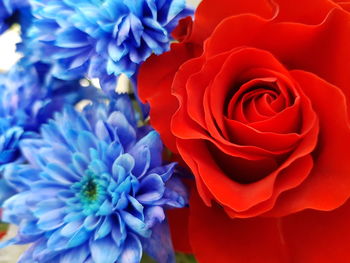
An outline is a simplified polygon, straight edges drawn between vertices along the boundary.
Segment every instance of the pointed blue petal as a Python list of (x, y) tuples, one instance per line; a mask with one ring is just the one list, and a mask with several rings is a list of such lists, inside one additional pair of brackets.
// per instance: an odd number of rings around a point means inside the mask
[(90, 247), (86, 244), (87, 245), (83, 245), (76, 248), (71, 249), (66, 252), (63, 252), (60, 257), (60, 263), (65, 263), (63, 262), (72, 263), (84, 263), (90, 253), (89, 248)]
[(167, 223), (163, 222), (156, 225), (152, 230), (152, 236), (147, 239), (142, 239), (142, 244), (144, 249), (146, 253), (156, 260), (157, 262), (162, 263), (175, 263), (175, 258), (174, 251), (171, 240), (169, 228)]
[(109, 236), (105, 237), (106, 238), (95, 240), (90, 240), (90, 245), (91, 255), (95, 263), (115, 263), (117, 260), (121, 252), (119, 247), (114, 243), (113, 239)]
[(94, 237), (94, 240), (97, 240), (105, 237), (111, 233), (112, 227), (112, 222), (111, 217), (107, 216), (103, 219), (103, 220), (98, 229), (96, 229)]
[(142, 257), (142, 246), (140, 240), (134, 234), (130, 233), (129, 233), (125, 242), (124, 243), (123, 251), (119, 258), (118, 263), (139, 263)]

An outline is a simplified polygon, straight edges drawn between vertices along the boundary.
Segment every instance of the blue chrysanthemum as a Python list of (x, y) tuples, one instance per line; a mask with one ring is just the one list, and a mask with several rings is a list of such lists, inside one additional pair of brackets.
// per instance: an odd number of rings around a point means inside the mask
[[(54, 78), (49, 74), (47, 65), (42, 64), (38, 64), (27, 67), (22, 67), (20, 63), (12, 68), (9, 72), (0, 74), (0, 173), (3, 173), (5, 168), (10, 164), (23, 160), (19, 147), (19, 142), (24, 138), (35, 136), (34, 132), (38, 131), (41, 125), (51, 118), (54, 112), (61, 109), (64, 102), (69, 103), (73, 103), (79, 99), (78, 91), (79, 85), (79, 81), (64, 82)], [(3, 178), (0, 177), (0, 205), (6, 197), (12, 193)]]
[(120, 97), (108, 105), (100, 104), (89, 106), (79, 113), (69, 106), (60, 114), (56, 114), (55, 119), (42, 126), (40, 139), (30, 139), (22, 141), (21, 147), (30, 164), (14, 166), (12, 172), (7, 173), (7, 178), (20, 192), (4, 203), (3, 220), (20, 226), (18, 236), (9, 243), (34, 243), (21, 258), (20, 262), (63, 262), (86, 263), (90, 262), (101, 263), (138, 263), (142, 257), (142, 247), (152, 256), (161, 262), (173, 262), (171, 245), (165, 224), (164, 207), (182, 207), (185, 201), (180, 182), (172, 176), (175, 164), (162, 165), (162, 143), (156, 131), (142, 132), (137, 128), (132, 107), (126, 97)]
[(9, 28), (12, 24), (17, 23), (21, 23), (25, 32), (26, 27), (30, 24), (30, 9), (28, 0), (0, 0), (0, 34), (2, 33)]
[(88, 73), (89, 77), (99, 78), (103, 87), (108, 90), (115, 88), (115, 77), (122, 73), (130, 77), (135, 73), (139, 64), (144, 61), (153, 53), (160, 54), (168, 50), (171, 39), (170, 33), (177, 23), (179, 19), (191, 13), (185, 6), (185, 0), (139, 0), (135, 1), (121, 0), (31, 0), (34, 9), (33, 13), (36, 19), (28, 37), (32, 40), (32, 45), (36, 45), (39, 40), (46, 43), (42, 57), (48, 57), (56, 61), (56, 68), (55, 75), (60, 78), (67, 79), (73, 76)]

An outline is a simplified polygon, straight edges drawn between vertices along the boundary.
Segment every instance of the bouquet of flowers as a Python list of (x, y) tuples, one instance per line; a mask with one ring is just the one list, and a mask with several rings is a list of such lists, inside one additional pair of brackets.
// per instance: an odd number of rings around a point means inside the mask
[(144, 262), (175, 263), (311, 263), (350, 262), (350, 0), (203, 0), (197, 5), (176, 0), (0, 0), (0, 33), (19, 25), (22, 39), (16, 48), (22, 57), (12, 68), (0, 74), (0, 176), (1, 232), (5, 233), (8, 227), (17, 226), (18, 232), (16, 236), (2, 238), (0, 248), (27, 244), (27, 248), (17, 261), (24, 263), (137, 263)]

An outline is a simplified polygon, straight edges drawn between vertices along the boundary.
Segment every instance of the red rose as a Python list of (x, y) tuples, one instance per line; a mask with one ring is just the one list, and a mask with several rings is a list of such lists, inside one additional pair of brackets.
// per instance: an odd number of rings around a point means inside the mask
[(173, 45), (171, 51), (158, 57), (152, 56), (141, 68), (139, 79), (139, 92), (142, 99), (151, 103), (151, 123), (160, 132), (165, 143), (171, 150), (180, 155), (194, 173), (199, 197), (194, 191), (190, 205), (189, 234), (191, 246), (199, 262), (308, 262), (350, 262), (350, 203), (346, 201), (350, 196), (350, 127), (349, 122), (350, 102), (350, 15), (346, 10), (348, 3), (339, 4), (325, 0), (275, 0), (223, 1), (204, 0), (197, 10), (193, 25), (186, 29), (178, 28), (176, 32), (182, 42)]

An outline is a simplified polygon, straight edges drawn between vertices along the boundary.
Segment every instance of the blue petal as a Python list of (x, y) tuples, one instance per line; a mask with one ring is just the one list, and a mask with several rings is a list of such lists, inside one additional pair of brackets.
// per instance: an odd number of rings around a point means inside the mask
[(37, 204), (35, 209), (34, 212), (33, 212), (36, 217), (39, 217), (43, 215), (44, 214), (48, 213), (52, 210), (58, 209), (64, 207), (64, 202), (54, 198), (50, 198), (52, 199), (44, 200), (42, 201)]
[(69, 248), (78, 246), (82, 244), (88, 240), (90, 236), (90, 233), (87, 231), (86, 231), (84, 227), (81, 227), (70, 239), (67, 244), (68, 249)]
[(144, 220), (144, 213), (143, 215), (144, 206), (141, 204), (140, 204), (138, 200), (133, 197), (129, 195), (128, 198), (130, 203), (129, 210), (127, 210), (135, 216), (142, 220)]
[(113, 209), (112, 205), (110, 201), (106, 199), (102, 204), (99, 209), (97, 213), (95, 214), (99, 216), (103, 216), (110, 215), (112, 213)]
[(136, 138), (136, 133), (134, 128), (129, 122), (123, 114), (124, 113), (120, 112), (114, 111), (116, 112), (111, 113), (107, 121), (108, 124), (115, 129), (120, 142), (124, 147), (124, 149), (128, 149), (131, 144), (135, 142)]
[(136, 144), (129, 153), (130, 154), (134, 157), (135, 161), (135, 165), (132, 171), (133, 174), (138, 178), (142, 177), (147, 171), (148, 170), (150, 166), (151, 154), (148, 145), (140, 144)]
[(115, 263), (117, 260), (120, 254), (120, 248), (114, 243), (113, 239), (109, 236), (105, 237), (106, 238), (95, 240), (90, 240), (90, 247), (92, 259), (93, 259), (95, 263)]
[(117, 41), (117, 45), (120, 45), (128, 38), (131, 27), (130, 23), (129, 16), (125, 17), (124, 16), (123, 23), (122, 21), (119, 27)]
[(159, 134), (155, 131), (151, 131), (145, 136), (137, 142), (134, 147), (130, 150), (130, 154), (132, 154), (137, 162), (138, 161), (143, 161), (138, 159), (137, 158), (138, 152), (141, 151), (143, 146), (147, 146), (149, 149), (151, 155), (150, 156), (150, 161), (149, 168), (151, 169), (155, 167), (160, 166), (162, 162), (162, 153), (163, 147)]
[(19, 230), (20, 234), (20, 235), (31, 236), (37, 236), (43, 233), (43, 230), (39, 229), (37, 225), (37, 220), (32, 220), (30, 221), (28, 220), (25, 225), (24, 223), (23, 226), (21, 226)]
[(53, 163), (49, 163), (45, 168), (46, 171), (49, 178), (50, 179), (59, 183), (66, 184), (70, 184), (79, 180), (80, 180), (80, 177), (73, 172), (66, 168), (60, 165)]
[(150, 206), (152, 207), (147, 207), (145, 210), (145, 221), (149, 227), (153, 227), (156, 223), (160, 223), (164, 221), (165, 217), (164, 209), (160, 206)]
[[(132, 33), (136, 42), (137, 46), (139, 47), (141, 43), (141, 38), (144, 28), (142, 25), (142, 24), (138, 17), (137, 18), (134, 14), (130, 14), (129, 19), (130, 19), (130, 23), (132, 31)], [(135, 63), (138, 63), (142, 61), (139, 61)]]
[(113, 175), (119, 184), (123, 179), (124, 181), (124, 177), (120, 174), (121, 172), (119, 167), (125, 168), (124, 169), (124, 174), (129, 175), (133, 168), (134, 168), (135, 164), (134, 158), (129, 154), (122, 154), (124, 155), (120, 155), (115, 161), (112, 166), (112, 171)]
[(126, 55), (128, 50), (123, 46), (125, 45), (119, 45), (121, 44), (116, 45), (115, 43), (110, 43), (108, 46), (108, 53), (110, 57), (114, 62), (118, 62), (122, 57)]
[(3, 202), (11, 196), (15, 194), (16, 193), (15, 189), (10, 186), (4, 179), (0, 179), (0, 206), (1, 206)]
[(186, 1), (184, 0), (176, 0), (171, 2), (171, 5), (168, 11), (167, 21), (168, 19), (168, 21), (172, 20), (176, 16), (183, 10), (186, 8)]
[(80, 221), (73, 221), (68, 223), (63, 227), (62, 228), (60, 234), (65, 237), (69, 238), (73, 236), (82, 226), (83, 223)]
[(102, 173), (108, 172), (108, 168), (105, 163), (100, 160), (96, 160), (96, 159), (94, 160), (90, 163), (89, 168), (94, 174), (99, 175), (104, 174)]
[(105, 237), (111, 233), (112, 227), (112, 221), (110, 217), (108, 216), (106, 216), (103, 220), (98, 229), (96, 229), (94, 237), (94, 240), (97, 240)]
[(92, 215), (88, 215), (90, 216), (87, 216), (84, 222), (84, 226), (86, 230), (91, 231), (95, 229), (96, 229), (96, 228), (101, 222), (101, 217), (99, 217)]
[(151, 231), (150, 231), (145, 223), (136, 217), (129, 213), (124, 211), (120, 211), (120, 214), (125, 223), (131, 230), (140, 235), (145, 237), (149, 237), (151, 235)]
[(151, 204), (155, 201), (161, 199), (163, 195), (165, 190), (165, 186), (160, 176), (155, 174), (152, 174), (145, 177), (144, 178), (141, 182), (139, 192), (137, 193), (137, 197), (136, 197), (139, 202), (143, 204)]
[(74, 153), (73, 156), (72, 161), (75, 168), (77, 172), (81, 174), (82, 175), (84, 174), (86, 169), (87, 169), (88, 165), (88, 161), (84, 155), (80, 153)]
[(152, 228), (152, 236), (148, 239), (142, 239), (143, 247), (146, 253), (156, 260), (157, 262), (162, 263), (175, 263), (175, 258), (174, 251), (171, 240), (169, 228), (167, 223), (165, 222), (158, 224)]
[(120, 143), (116, 141), (115, 141), (110, 144), (109, 145), (107, 151), (107, 156), (113, 161), (119, 157), (122, 153), (123, 151), (122, 147)]
[(92, 133), (83, 130), (83, 131), (80, 132), (78, 136), (78, 140), (77, 142), (81, 151), (85, 156), (89, 156), (90, 149), (93, 148), (91, 149), (97, 148), (97, 143), (96, 139)]
[(178, 164), (174, 163), (170, 163), (170, 164), (163, 166), (159, 166), (152, 169), (147, 173), (149, 174), (153, 174), (151, 173), (157, 174), (162, 178), (163, 182), (167, 182), (170, 179), (174, 172), (174, 167)]
[(140, 240), (134, 234), (130, 233), (129, 233), (125, 242), (124, 243), (123, 251), (119, 258), (118, 263), (138, 263), (141, 261), (142, 255), (142, 246)]
[(63, 252), (60, 257), (60, 262), (63, 263), (65, 262), (70, 263), (68, 262), (75, 263), (84, 263), (90, 253), (88, 245), (87, 244), (76, 248), (71, 249), (66, 252)]
[[(69, 211), (69, 212), (67, 211), (68, 214), (65, 216), (64, 220), (66, 223), (69, 222), (78, 221), (82, 220), (85, 216), (81, 211), (76, 211), (78, 212), (74, 211)], [(81, 210), (80, 209), (79, 207), (75, 207), (73, 208)]]
[(112, 233), (112, 237), (117, 246), (121, 246), (124, 242), (127, 236), (127, 233), (124, 221), (122, 219), (119, 214), (120, 213), (116, 213), (113, 218), (113, 224)]
[(66, 29), (65, 29), (58, 32), (55, 44), (56, 46), (66, 48), (78, 48), (87, 46), (90, 44), (86, 34), (82, 32), (71, 27)]
[(100, 120), (96, 123), (95, 129), (95, 133), (100, 140), (103, 140), (110, 143), (111, 141), (111, 133), (107, 126), (105, 125), (104, 121)]
[(62, 236), (60, 232), (61, 232), (61, 229), (58, 229), (52, 233), (51, 234), (48, 238), (47, 243), (47, 247), (50, 249), (58, 251), (63, 249), (67, 249), (69, 248), (67, 243), (69, 240), (69, 238)]
[(37, 225), (40, 229), (47, 231), (52, 230), (54, 230), (58, 228), (64, 224), (64, 215), (65, 217), (64, 209), (60, 208), (60, 209), (51, 210), (46, 212), (46, 213), (40, 215), (39, 218)]
[[(64, 147), (57, 144), (52, 147), (44, 148), (40, 149), (39, 154), (45, 159), (47, 163), (55, 163), (59, 165), (64, 165), (68, 164), (71, 160), (71, 154), (66, 147)], [(53, 149), (54, 147), (54, 151)]]

